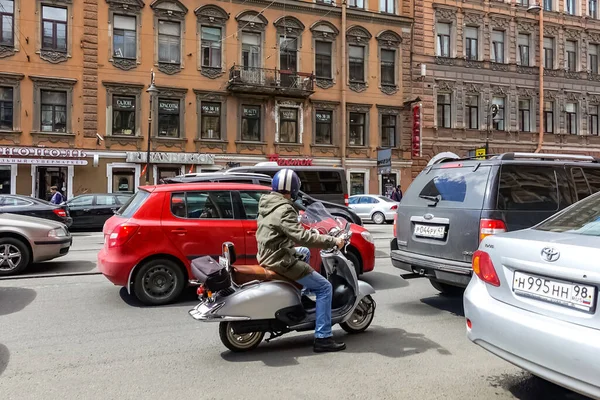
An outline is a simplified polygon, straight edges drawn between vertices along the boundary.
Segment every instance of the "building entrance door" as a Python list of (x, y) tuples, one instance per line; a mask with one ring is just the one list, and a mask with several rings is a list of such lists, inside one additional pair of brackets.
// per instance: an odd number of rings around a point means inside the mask
[(392, 192), (397, 185), (397, 175), (395, 174), (382, 174), (381, 181), (382, 185), (381, 190), (381, 194), (385, 196), (390, 197)]
[(38, 198), (49, 201), (51, 198), (51, 193), (50, 189), (52, 186), (56, 186), (66, 200), (68, 189), (67, 185), (68, 171), (68, 167), (53, 167), (37, 166), (36, 171), (37, 171), (36, 182), (36, 189), (35, 194)]

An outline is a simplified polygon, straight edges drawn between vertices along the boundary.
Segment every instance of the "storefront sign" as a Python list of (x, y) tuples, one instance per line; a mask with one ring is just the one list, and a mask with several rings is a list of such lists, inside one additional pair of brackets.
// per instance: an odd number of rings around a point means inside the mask
[(391, 172), (391, 163), (392, 153), (391, 149), (381, 149), (377, 151), (377, 164), (378, 174), (387, 174)]
[(270, 162), (277, 162), (279, 166), (312, 166), (312, 162), (313, 162), (312, 158), (305, 158), (301, 159), (295, 158), (287, 159), (289, 158), (280, 158), (278, 154), (273, 154), (268, 156)]
[(0, 156), (29, 157), (63, 158), (82, 158), (87, 157), (86, 151), (75, 149), (42, 148), (22, 147), (12, 147), (0, 146)]
[(135, 107), (135, 98), (123, 97), (116, 97), (115, 95), (114, 100), (114, 106), (117, 108), (127, 110), (134, 109)]
[(204, 103), (203, 105), (202, 103), (202, 113), (204, 114), (215, 115), (219, 115), (220, 113), (220, 105), (218, 104), (213, 104), (209, 103), (209, 104)]
[(422, 157), (422, 149), (421, 145), (422, 131), (421, 123), (422, 117), (422, 106), (420, 103), (414, 106), (413, 105), (412, 114), (413, 118), (412, 123), (412, 158)]
[(258, 117), (259, 109), (258, 107), (244, 107), (243, 110), (243, 116), (245, 117), (256, 118)]
[(58, 165), (62, 166), (67, 165), (88, 165), (88, 160), (66, 159), (47, 159), (25, 158), (0, 158), (0, 164), (22, 164), (45, 165)]
[[(206, 164), (213, 165), (215, 157), (214, 154), (182, 153), (163, 152), (151, 152), (150, 161), (153, 164)], [(126, 152), (126, 161), (130, 163), (146, 163), (147, 158), (145, 152)]]
[(179, 109), (179, 101), (178, 101), (159, 100), (159, 111), (167, 113), (174, 113), (172, 114), (178, 113)]

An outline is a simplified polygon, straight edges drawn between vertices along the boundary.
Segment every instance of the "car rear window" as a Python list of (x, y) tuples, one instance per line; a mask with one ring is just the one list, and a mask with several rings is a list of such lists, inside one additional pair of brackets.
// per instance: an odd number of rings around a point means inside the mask
[(556, 214), (533, 228), (535, 230), (570, 233), (592, 236), (600, 236), (600, 193), (588, 197), (563, 211)]
[(559, 209), (559, 195), (556, 175), (554, 169), (550, 167), (515, 165), (503, 165), (501, 169), (500, 178), (498, 189), (498, 209), (503, 210), (540, 211), (554, 211)]
[(139, 190), (138, 192), (131, 197), (129, 199), (118, 211), (117, 214), (125, 218), (131, 218), (138, 210), (151, 194), (147, 191), (143, 190)]
[(481, 166), (477, 168), (473, 165), (462, 167), (446, 167), (442, 165), (441, 167), (422, 172), (409, 187), (402, 199), (402, 206), (414, 206), (425, 207), (429, 205), (435, 205), (439, 208), (461, 208), (477, 209), (482, 208), (490, 170), (490, 166)]

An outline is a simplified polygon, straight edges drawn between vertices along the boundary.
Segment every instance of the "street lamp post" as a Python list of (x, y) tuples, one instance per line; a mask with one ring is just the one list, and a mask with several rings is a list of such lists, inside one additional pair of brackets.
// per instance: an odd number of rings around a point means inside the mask
[(492, 123), (497, 120), (496, 119), (497, 115), (499, 111), (498, 105), (490, 102), (487, 109), (487, 122), (486, 127), (487, 125), (486, 140), (485, 147), (486, 155), (490, 154), (489, 153), (489, 140), (491, 135), (492, 129)]
[(158, 91), (155, 85), (155, 75), (153, 71), (151, 71), (151, 83), (146, 91), (149, 95), (149, 107), (148, 130), (147, 144), (146, 165), (146, 178), (145, 176), (146, 185), (150, 185), (150, 169), (151, 147), (151, 133), (153, 117), (153, 98)]
[(543, 6), (540, 4), (529, 6), (527, 11), (534, 14), (539, 13), (539, 124), (538, 128), (539, 128), (538, 144), (535, 153), (539, 153), (543, 145), (544, 129), (544, 65), (543, 60), (544, 53), (544, 49), (543, 45), (544, 41), (544, 29)]

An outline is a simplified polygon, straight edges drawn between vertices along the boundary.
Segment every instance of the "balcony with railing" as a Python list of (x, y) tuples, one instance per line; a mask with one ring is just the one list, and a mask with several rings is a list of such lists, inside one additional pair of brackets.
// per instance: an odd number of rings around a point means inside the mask
[(263, 94), (302, 98), (306, 98), (314, 93), (314, 84), (315, 78), (314, 74), (282, 70), (250, 67), (235, 65), (231, 68), (227, 90), (231, 92), (250, 94)]

